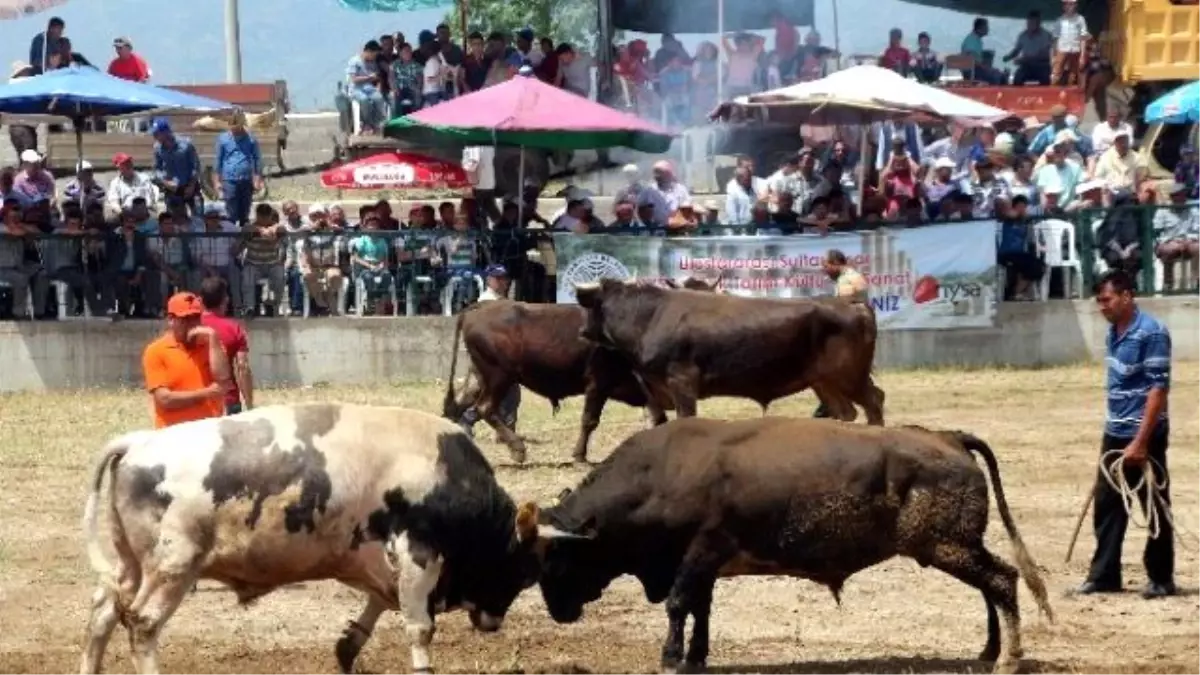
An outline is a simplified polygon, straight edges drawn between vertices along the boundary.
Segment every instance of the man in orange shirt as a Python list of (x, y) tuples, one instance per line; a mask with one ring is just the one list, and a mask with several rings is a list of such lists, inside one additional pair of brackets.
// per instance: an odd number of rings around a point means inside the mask
[(151, 394), (155, 427), (160, 428), (195, 420), (222, 416), (224, 399), (230, 371), (228, 360), (215, 332), (200, 322), (204, 309), (200, 300), (194, 293), (182, 292), (171, 297), (167, 304), (168, 330), (146, 347), (143, 356), (143, 366), (146, 390)]

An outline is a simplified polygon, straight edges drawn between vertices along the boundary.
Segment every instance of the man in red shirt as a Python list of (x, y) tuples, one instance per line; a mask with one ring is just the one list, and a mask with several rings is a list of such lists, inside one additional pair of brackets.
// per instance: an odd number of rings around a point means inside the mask
[(902, 31), (898, 28), (893, 28), (889, 33), (889, 45), (885, 50), (879, 60), (878, 65), (896, 72), (906, 78), (911, 60), (911, 53), (902, 45)]
[(204, 279), (200, 286), (199, 296), (204, 308), (200, 323), (212, 329), (225, 351), (233, 376), (233, 386), (227, 390), (224, 405), (226, 415), (233, 415), (253, 408), (254, 397), (253, 379), (249, 361), (248, 337), (240, 323), (226, 316), (230, 300), (228, 285), (224, 278), (215, 276)]
[(133, 51), (131, 43), (127, 38), (119, 37), (114, 40), (113, 45), (117, 55), (110, 63), (108, 69), (108, 75), (136, 82), (147, 82), (151, 75), (150, 69), (144, 60)]

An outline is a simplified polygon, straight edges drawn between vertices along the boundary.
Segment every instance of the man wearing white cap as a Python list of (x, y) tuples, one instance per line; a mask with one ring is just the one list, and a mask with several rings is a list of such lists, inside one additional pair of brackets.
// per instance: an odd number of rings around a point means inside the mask
[(64, 189), (65, 201), (77, 204), (84, 210), (92, 203), (104, 203), (106, 190), (95, 181), (93, 167), (87, 160), (83, 160), (77, 164), (76, 176), (69, 180)]
[(305, 232), (305, 236), (297, 245), (299, 268), (317, 315), (328, 315), (339, 311), (338, 300), (343, 278), (339, 265), (340, 241), (328, 223), (325, 206), (315, 203), (310, 205), (308, 211), (309, 227)]
[(27, 204), (42, 200), (54, 201), (55, 197), (55, 182), (52, 174), (43, 168), (41, 155), (35, 150), (25, 150), (20, 154), (21, 170), (15, 177), (13, 191), (23, 204)]
[(1147, 175), (1147, 167), (1145, 161), (1131, 149), (1131, 134), (1126, 130), (1120, 130), (1115, 134), (1112, 146), (1101, 155), (1097, 161), (1093, 174), (1096, 179), (1104, 181), (1109, 188), (1104, 194), (1105, 204), (1111, 204), (1113, 193), (1126, 194), (1137, 196), (1140, 188)]
[(614, 197), (614, 203), (627, 202), (638, 206), (649, 204), (653, 206), (654, 222), (666, 225), (671, 210), (663, 194), (642, 181), (639, 167), (634, 164), (628, 164), (623, 167), (622, 172), (628, 182), (626, 187), (621, 189)]
[(1039, 161), (1040, 166), (1035, 169), (1034, 182), (1040, 191), (1044, 193), (1052, 187), (1058, 188), (1060, 196), (1060, 205), (1065, 208), (1074, 200), (1077, 187), (1084, 177), (1083, 168), (1079, 162), (1070, 157), (1074, 135), (1072, 131), (1065, 129), (1059, 133), (1063, 140), (1054, 144)]
[(1174, 289), (1174, 263), (1180, 260), (1195, 260), (1200, 254), (1200, 210), (1195, 203), (1188, 204), (1188, 186), (1181, 183), (1174, 183), (1169, 188), (1170, 204), (1159, 207), (1156, 211), (1152, 222), (1156, 241), (1156, 254), (1163, 264), (1163, 273), (1164, 290)]

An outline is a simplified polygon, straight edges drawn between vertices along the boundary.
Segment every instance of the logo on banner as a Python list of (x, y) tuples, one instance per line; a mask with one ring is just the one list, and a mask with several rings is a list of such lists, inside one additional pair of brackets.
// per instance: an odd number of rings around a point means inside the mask
[(406, 164), (378, 164), (364, 167), (357, 167), (354, 171), (354, 182), (361, 185), (381, 185), (410, 184), (415, 182), (415, 170), (413, 166)]
[(575, 284), (595, 282), (601, 279), (627, 279), (632, 276), (628, 269), (619, 259), (606, 254), (593, 252), (584, 254), (574, 259), (559, 273), (563, 280), (565, 290), (570, 299), (575, 297)]

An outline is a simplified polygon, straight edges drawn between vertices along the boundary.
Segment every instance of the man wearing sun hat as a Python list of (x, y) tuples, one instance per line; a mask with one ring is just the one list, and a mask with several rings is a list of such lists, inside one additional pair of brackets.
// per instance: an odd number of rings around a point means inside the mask
[(224, 411), (223, 403), (230, 376), (229, 363), (221, 344), (212, 328), (202, 325), (203, 305), (199, 297), (190, 291), (172, 295), (167, 304), (167, 328), (162, 335), (147, 346), (142, 359), (146, 390), (151, 396), (155, 429), (195, 420), (221, 416)]

